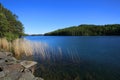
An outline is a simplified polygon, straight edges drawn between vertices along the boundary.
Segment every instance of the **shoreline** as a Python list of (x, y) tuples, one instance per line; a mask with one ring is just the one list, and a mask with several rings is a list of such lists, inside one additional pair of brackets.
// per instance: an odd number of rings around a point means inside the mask
[(36, 77), (32, 74), (34, 73), (35, 65), (38, 63), (34, 61), (21, 60), (17, 60), (14, 56), (13, 58), (13, 53), (9, 52), (1, 52), (0, 50), (0, 80), (45, 80), (40, 77)]

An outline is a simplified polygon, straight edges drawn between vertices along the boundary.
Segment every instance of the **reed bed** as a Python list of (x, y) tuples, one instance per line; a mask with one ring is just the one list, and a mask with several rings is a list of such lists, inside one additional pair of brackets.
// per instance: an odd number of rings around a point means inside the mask
[(48, 47), (49, 48), (47, 44), (42, 42), (37, 42), (31, 41), (24, 39), (17, 39), (11, 42), (9, 41), (5, 38), (0, 38), (0, 51), (8, 51), (14, 53), (14, 56), (19, 59), (20, 57), (20, 60), (23, 56), (23, 58), (35, 55), (42, 59), (43, 60), (47, 59), (50, 60), (51, 53), (50, 55), (51, 52), (48, 51)]
[(0, 38), (0, 51), (8, 51), (14, 53), (14, 56), (18, 59), (29, 59), (29, 57), (36, 57), (34, 58), (42, 61), (53, 62), (59, 61), (57, 60), (61, 61), (63, 60), (63, 56), (67, 55), (66, 56), (66, 59), (68, 59), (74, 62), (79, 62), (80, 60), (79, 54), (78, 53), (76, 49), (68, 49), (67, 47), (66, 51), (67, 50), (65, 54), (64, 55), (64, 50), (63, 52), (61, 47), (52, 47), (48, 46), (48, 44), (41, 42), (37, 42), (31, 41), (24, 39), (17, 39), (11, 42), (6, 40), (8, 39), (4, 38)]
[(32, 42), (28, 40), (24, 39), (17, 39), (11, 42), (9, 41), (5, 38), (0, 38), (0, 51), (6, 51), (13, 52), (15, 56), (15, 57), (19, 57), (24, 55), (25, 56), (31, 56), (35, 54), (35, 53), (40, 55), (40, 56), (44, 58), (45, 56), (45, 49), (47, 46), (47, 44), (38, 42)]
[(48, 48), (48, 45), (46, 43), (38, 42), (32, 42), (32, 46), (34, 46), (32, 48), (34, 52), (34, 56), (35, 55), (39, 57), (37, 58), (46, 59), (47, 56), (51, 54), (47, 54), (47, 52), (46, 52)]
[(13, 51), (15, 54), (15, 56), (19, 56), (24, 55), (29, 56), (33, 55), (33, 51), (32, 44), (30, 41), (23, 39), (17, 39), (12, 42), (12, 47)]

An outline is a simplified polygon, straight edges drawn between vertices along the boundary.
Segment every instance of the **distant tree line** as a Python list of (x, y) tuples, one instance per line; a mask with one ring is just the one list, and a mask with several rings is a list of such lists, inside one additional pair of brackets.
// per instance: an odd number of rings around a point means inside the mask
[(43, 34), (29, 34), (26, 36), (43, 36)]
[(85, 25), (74, 26), (62, 29), (57, 30), (52, 32), (46, 33), (43, 35), (48, 36), (48, 35), (51, 36), (109, 36), (116, 35), (120, 35), (120, 24), (114, 24), (100, 25), (91, 25), (83, 24)]
[(8, 40), (12, 40), (16, 38), (18, 38), (24, 35), (24, 28), (22, 24), (18, 19), (18, 18), (19, 17), (14, 14), (9, 10), (3, 7), (3, 6), (0, 2), (0, 38), (6, 37)]

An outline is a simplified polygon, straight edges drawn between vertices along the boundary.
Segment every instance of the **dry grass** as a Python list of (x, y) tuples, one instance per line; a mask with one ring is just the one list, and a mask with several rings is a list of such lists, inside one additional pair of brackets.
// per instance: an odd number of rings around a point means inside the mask
[(15, 56), (20, 56), (24, 54), (27, 56), (33, 55), (33, 51), (32, 44), (31, 42), (23, 39), (17, 39), (12, 42), (12, 47), (13, 51), (15, 54)]
[(21, 55), (24, 56), (30, 56), (35, 54), (33, 53), (36, 53), (40, 55), (42, 55), (40, 56), (44, 58), (45, 56), (45, 47), (47, 47), (47, 45), (43, 43), (37, 42), (33, 42), (23, 39), (17, 39), (12, 42), (8, 42), (6, 38), (0, 38), (0, 51), (9, 51), (14, 53), (15, 55), (15, 57), (20, 57)]
[(0, 38), (0, 50), (10, 51), (11, 43), (6, 40), (6, 38)]

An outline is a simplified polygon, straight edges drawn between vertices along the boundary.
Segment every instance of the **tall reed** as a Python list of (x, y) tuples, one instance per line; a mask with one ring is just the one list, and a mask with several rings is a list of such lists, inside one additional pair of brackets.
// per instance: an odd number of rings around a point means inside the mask
[(24, 39), (17, 39), (11, 42), (7, 41), (7, 39), (5, 38), (0, 38), (0, 51), (8, 51), (13, 52), (16, 58), (23, 59), (27, 59), (31, 57), (33, 55), (36, 57), (34, 58), (39, 58), (40, 60), (44, 60), (49, 62), (53, 61), (51, 62), (55, 62), (59, 60), (63, 60), (63, 56), (65, 56), (67, 60), (68, 59), (69, 59), (73, 61), (74, 62), (80, 62), (80, 60), (79, 53), (77, 51), (79, 50), (74, 49), (70, 48), (72, 49), (65, 49), (67, 50), (65, 54), (63, 53), (65, 52), (63, 52), (61, 47), (56, 47), (58, 48), (48, 46), (46, 43), (39, 42), (35, 42)]
[(45, 51), (44, 48), (48, 45), (38, 42), (32, 42), (28, 40), (24, 39), (17, 39), (11, 42), (7, 41), (7, 39), (5, 38), (0, 38), (0, 51), (9, 51), (14, 53), (16, 57), (18, 57), (22, 55), (27, 56), (35, 55), (33, 54), (36, 53), (42, 56), (43, 57), (45, 57), (45, 53), (44, 55)]
[(12, 42), (12, 47), (13, 51), (15, 54), (15, 56), (19, 56), (24, 55), (28, 56), (33, 55), (33, 51), (32, 44), (30, 41), (23, 39), (17, 39)]
[(40, 42), (35, 42), (24, 39), (17, 39), (11, 42), (9, 41), (5, 38), (0, 38), (0, 51), (8, 51), (13, 52), (16, 58), (26, 57), (31, 56), (37, 54), (35, 55), (41, 56), (39, 57), (43, 59), (48, 58), (46, 57), (50, 55), (45, 52), (47, 51), (46, 48), (48, 48), (48, 45), (44, 43)]
[(4, 38), (0, 38), (0, 50), (4, 51), (2, 50), (9, 51), (10, 51), (11, 47), (11, 43), (6, 40), (8, 39)]

